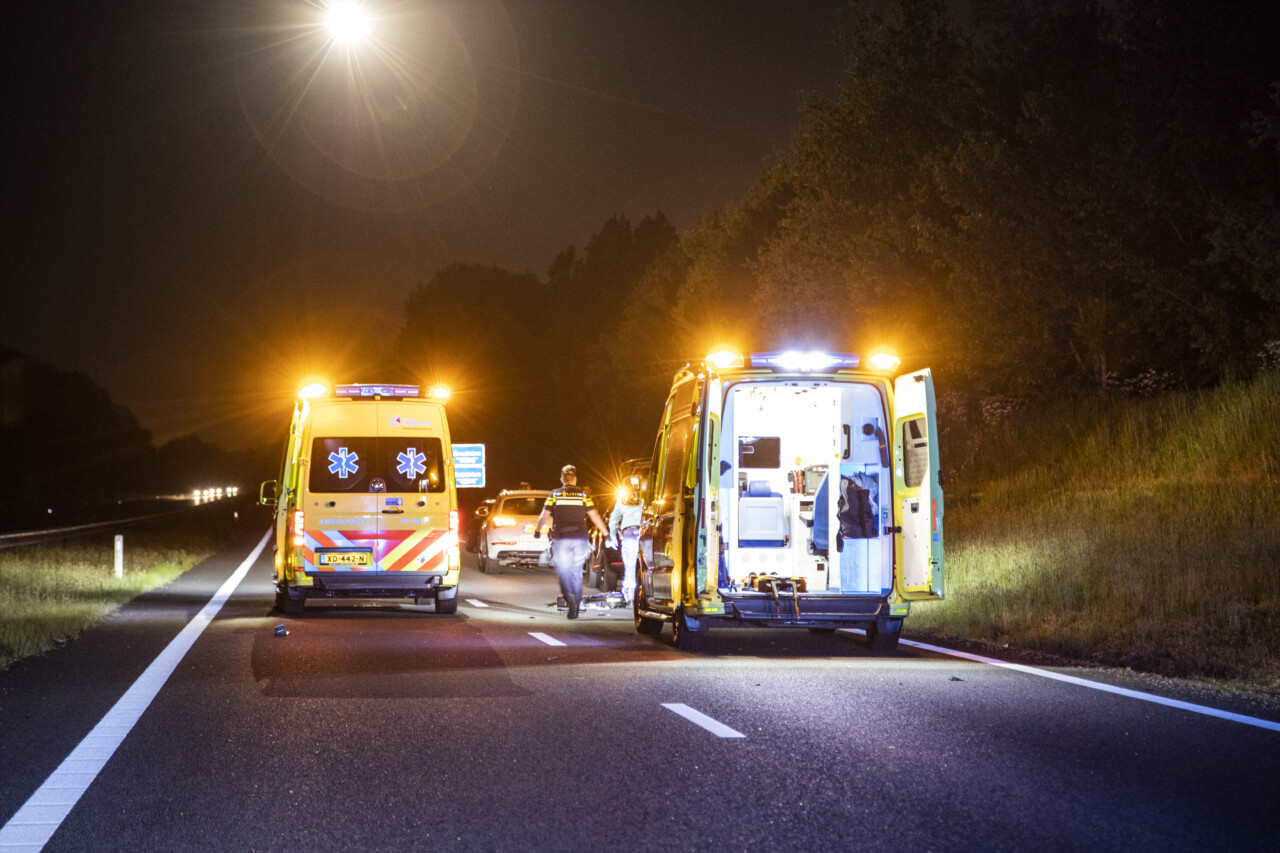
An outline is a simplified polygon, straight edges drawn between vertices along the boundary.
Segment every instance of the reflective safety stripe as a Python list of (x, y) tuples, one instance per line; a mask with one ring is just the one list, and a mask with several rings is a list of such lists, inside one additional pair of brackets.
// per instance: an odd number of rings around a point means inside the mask
[[(426, 571), (434, 571), (446, 567), (449, 550), (458, 544), (457, 536), (446, 529), (390, 531), (381, 534), (371, 531), (307, 531), (303, 570), (310, 572)], [(368, 566), (336, 565), (318, 565), (316, 550), (321, 548), (354, 548), (369, 549), (373, 554)]]
[(384, 540), (395, 538), (403, 538), (402, 542), (389, 552), (380, 562), (383, 571), (428, 571), (442, 567), (447, 549), (456, 544), (456, 536), (446, 529), (405, 531), (403, 536), (384, 535)]

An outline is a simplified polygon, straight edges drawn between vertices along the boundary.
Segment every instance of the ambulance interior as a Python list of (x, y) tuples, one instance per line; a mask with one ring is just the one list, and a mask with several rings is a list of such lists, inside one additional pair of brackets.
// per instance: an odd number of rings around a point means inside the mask
[(884, 594), (892, 585), (893, 537), (883, 532), (890, 524), (889, 500), (892, 487), (885, 402), (880, 389), (868, 383), (816, 381), (776, 384), (740, 382), (727, 390), (721, 429), (720, 492), (723, 564), (719, 582), (723, 594), (759, 594), (778, 582), (761, 578), (790, 579), (795, 592), (811, 594)]

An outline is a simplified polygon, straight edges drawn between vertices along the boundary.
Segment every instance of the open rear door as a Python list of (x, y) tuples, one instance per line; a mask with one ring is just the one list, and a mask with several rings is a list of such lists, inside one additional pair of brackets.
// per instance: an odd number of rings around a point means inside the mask
[(895, 492), (900, 531), (897, 552), (899, 563), (896, 577), (899, 594), (907, 600), (941, 599), (944, 595), (943, 496), (939, 481), (939, 458), (934, 390), (930, 370), (924, 370), (895, 379), (893, 438)]
[[(695, 594), (706, 600), (719, 602), (719, 508), (718, 504), (720, 476), (719, 465), (720, 453), (719, 449), (722, 399), (722, 380), (713, 374), (706, 379), (701, 392), (701, 417), (697, 463), (697, 497)], [(711, 607), (704, 612), (720, 612), (718, 608)]]

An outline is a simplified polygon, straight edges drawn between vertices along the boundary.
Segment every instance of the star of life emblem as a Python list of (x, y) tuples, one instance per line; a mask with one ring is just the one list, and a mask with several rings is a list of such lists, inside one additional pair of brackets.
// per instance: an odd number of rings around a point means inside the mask
[(413, 478), (425, 472), (425, 454), (419, 453), (414, 447), (408, 447), (405, 451), (398, 454), (397, 458), (398, 462), (397, 470), (404, 478)]
[(331, 463), (328, 469), (330, 473), (337, 474), (340, 479), (345, 479), (358, 472), (358, 464), (359, 458), (358, 454), (350, 452), (347, 447), (341, 447), (335, 452), (331, 452), (328, 457)]

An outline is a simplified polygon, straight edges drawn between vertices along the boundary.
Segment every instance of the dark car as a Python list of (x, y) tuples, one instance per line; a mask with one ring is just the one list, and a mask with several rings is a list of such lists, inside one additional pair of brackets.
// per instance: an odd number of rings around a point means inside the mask
[(489, 514), (496, 499), (486, 499), (473, 511), (471, 519), (467, 526), (465, 547), (470, 552), (477, 553), (479, 546), (479, 538)]

